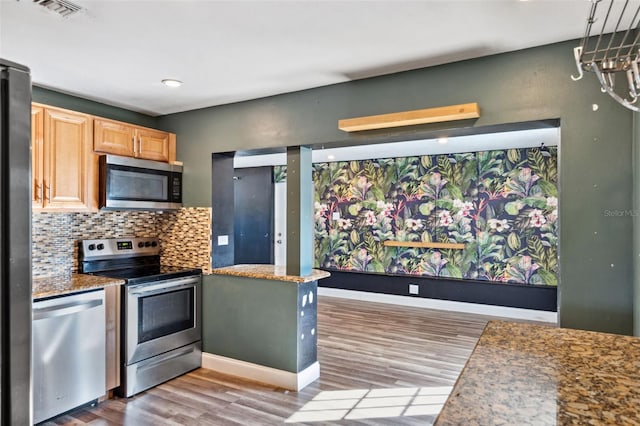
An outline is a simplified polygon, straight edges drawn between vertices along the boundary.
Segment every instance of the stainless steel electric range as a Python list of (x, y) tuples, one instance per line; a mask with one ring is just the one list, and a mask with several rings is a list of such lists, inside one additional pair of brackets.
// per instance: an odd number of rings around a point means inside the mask
[(80, 244), (80, 272), (125, 280), (126, 284), (122, 286), (121, 313), (121, 385), (118, 392), (120, 396), (128, 397), (201, 366), (201, 270), (196, 268), (184, 268), (160, 264), (160, 251), (158, 238), (83, 239)]

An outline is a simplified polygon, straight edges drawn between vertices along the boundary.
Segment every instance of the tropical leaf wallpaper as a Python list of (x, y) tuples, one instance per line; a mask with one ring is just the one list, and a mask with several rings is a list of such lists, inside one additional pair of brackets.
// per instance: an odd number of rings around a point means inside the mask
[[(315, 266), (329, 269), (446, 277), (501, 282), (556, 286), (558, 273), (557, 252), (558, 231), (557, 222), (557, 148), (551, 147), (543, 149), (533, 148), (439, 155), (314, 164), (313, 179), (315, 186)], [(465, 249), (436, 249), (389, 247), (382, 245), (385, 240), (465, 243)], [(285, 167), (275, 167), (276, 182), (286, 179)]]

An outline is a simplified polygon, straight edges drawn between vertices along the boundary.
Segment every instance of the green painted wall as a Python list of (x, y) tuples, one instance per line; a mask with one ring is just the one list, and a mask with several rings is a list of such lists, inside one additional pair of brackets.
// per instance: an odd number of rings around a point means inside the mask
[[(560, 254), (559, 313), (561, 326), (628, 334), (632, 333), (633, 319), (632, 217), (628, 216), (614, 217), (605, 215), (606, 211), (632, 209), (632, 114), (600, 91), (594, 76), (590, 74), (577, 83), (568, 77), (575, 72), (572, 49), (577, 42), (566, 42), (516, 52), (335, 85), (245, 102), (159, 117), (160, 127), (178, 134), (178, 159), (185, 163), (184, 198), (187, 206), (211, 206), (211, 152), (217, 152), (297, 145), (351, 141), (362, 142), (370, 135), (381, 138), (415, 137), (418, 131), (434, 129), (428, 126), (350, 136), (337, 129), (337, 120), (344, 118), (477, 101), (481, 109), (481, 119), (463, 124), (478, 127), (547, 119), (561, 119), (560, 167)], [(599, 109), (594, 112), (591, 104), (599, 104)]]
[(203, 351), (210, 353), (291, 372), (298, 372), (298, 349), (297, 345), (298, 329), (298, 287), (297, 283), (223, 275), (212, 275), (205, 277), (203, 288)]
[(160, 129), (159, 125), (158, 118), (116, 107), (70, 95), (65, 94), (33, 85), (32, 92), (32, 100), (36, 102), (102, 117), (147, 127)]

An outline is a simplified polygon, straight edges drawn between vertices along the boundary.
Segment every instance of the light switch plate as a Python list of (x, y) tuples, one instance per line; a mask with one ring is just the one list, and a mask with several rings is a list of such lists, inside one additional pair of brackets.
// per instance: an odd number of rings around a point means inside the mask
[(217, 243), (218, 241), (218, 246), (225, 246), (229, 244), (229, 239), (228, 235), (219, 235), (218, 238)]
[(332, 217), (333, 220), (339, 220), (340, 218), (340, 212), (333, 212)]

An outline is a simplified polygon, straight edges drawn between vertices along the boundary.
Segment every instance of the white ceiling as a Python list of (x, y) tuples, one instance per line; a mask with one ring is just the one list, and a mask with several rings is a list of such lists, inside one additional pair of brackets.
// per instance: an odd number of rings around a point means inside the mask
[[(160, 115), (267, 96), (562, 41), (582, 37), (591, 2), (587, 0), (492, 0), (352, 1), (294, 0), (287, 1), (109, 0), (71, 0), (85, 9), (65, 19), (29, 0), (0, 0), (0, 57), (31, 67), (34, 84), (152, 115)], [(159, 82), (165, 78), (175, 78), (184, 81), (182, 88), (170, 89)]]

